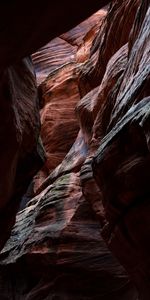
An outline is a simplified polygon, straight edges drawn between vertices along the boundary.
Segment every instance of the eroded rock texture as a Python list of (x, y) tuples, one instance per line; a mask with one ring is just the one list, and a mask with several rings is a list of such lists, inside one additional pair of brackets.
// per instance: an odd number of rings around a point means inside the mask
[(137, 10), (140, 0), (134, 0), (123, 1), (117, 0), (119, 1), (112, 1), (110, 5), (110, 9), (106, 19), (104, 20), (99, 32), (91, 49), (91, 57), (90, 59), (81, 70), (80, 79), (80, 85), (79, 83), (80, 91), (82, 96), (86, 94), (87, 92), (100, 84), (103, 77), (109, 60), (116, 52), (121, 47), (128, 42), (129, 37), (132, 26)]
[(87, 60), (90, 50), (90, 46), (99, 28), (102, 21), (106, 15), (106, 9), (104, 9), (99, 11), (95, 14), (70, 31), (55, 39), (32, 56), (35, 67), (37, 79), (39, 86), (39, 90), (41, 106), (41, 135), (46, 154), (47, 159), (43, 168), (39, 173), (36, 178), (34, 187), (35, 191), (41, 184), (44, 179), (60, 164), (71, 147), (77, 136), (79, 129), (79, 124), (75, 112), (75, 108), (80, 99), (80, 95), (78, 85), (79, 77), (79, 73), (82, 63)]
[(44, 160), (44, 152), (39, 137), (40, 124), (39, 111), (39, 107), (35, 77), (31, 59), (25, 59), (1, 73), (0, 88), (1, 107), (0, 114), (0, 153), (1, 157), (0, 176), (0, 248), (2, 248), (3, 244), (9, 237), (11, 228), (15, 220), (15, 216), (19, 206), (20, 199), (25, 192), (31, 180), (38, 170), (42, 167)]
[(0, 155), (1, 159), (0, 176), (0, 231), (1, 235), (0, 244), (0, 250), (10, 234), (10, 230), (15, 221), (15, 217), (20, 201), (33, 177), (43, 164), (44, 160), (44, 151), (39, 136), (40, 127), (39, 106), (39, 102), (34, 71), (31, 60), (28, 56), (36, 49), (53, 38), (76, 25), (98, 9), (110, 1), (93, 1), (91, 6), (91, 1), (81, 4), (79, 0), (71, 4), (68, 0), (51, 2), (44, 0), (42, 4), (36, 1), (21, 1), (15, 0), (10, 3), (6, 1), (0, 4), (0, 38), (1, 42), (0, 53), (0, 95), (1, 99), (0, 124)]
[[(109, 123), (106, 131), (107, 135), (104, 138), (96, 156), (95, 156), (93, 164), (94, 175), (101, 191), (101, 195), (105, 210), (105, 218), (107, 223), (103, 229), (103, 235), (110, 247), (124, 265), (136, 283), (141, 292), (143, 299), (148, 299), (150, 295), (149, 268), (149, 216), (149, 158), (150, 160), (149, 151), (149, 95), (150, 49), (149, 45), (150, 37), (150, 13), (149, 2), (145, 3), (145, 7), (143, 3), (139, 11), (133, 30), (134, 34), (134, 41), (130, 50), (128, 61), (125, 70), (110, 117)], [(125, 247), (123, 252), (119, 251), (121, 243)], [(130, 252), (129, 256), (125, 253)]]
[(150, 189), (149, 191), (150, 149), (149, 143), (150, 129), (150, 92), (149, 88), (150, 56), (150, 12), (149, 1), (113, 0), (111, 5), (98, 12), (87, 21), (52, 41), (46, 46), (33, 55), (39, 88), (42, 127), (41, 133), (46, 152), (47, 160), (43, 168), (34, 179), (35, 195), (21, 212), (17, 213), (17, 219), (10, 238), (7, 242), (0, 255), (0, 291), (1, 299), (44, 300), (56, 299), (65, 300), (150, 300), (149, 252), (150, 237), (149, 205)]

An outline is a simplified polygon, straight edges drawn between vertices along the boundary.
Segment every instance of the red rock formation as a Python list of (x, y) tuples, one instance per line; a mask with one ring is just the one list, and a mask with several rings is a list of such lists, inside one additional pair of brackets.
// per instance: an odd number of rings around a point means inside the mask
[[(0, 254), (0, 292), (2, 299), (43, 300), (51, 299), (102, 300), (148, 300), (150, 296), (149, 259), (149, 171), (150, 167), (149, 144), (149, 123), (150, 102), (149, 77), (150, 63), (149, 58), (150, 12), (149, 1), (113, 0), (107, 18), (102, 22), (100, 30), (92, 45), (91, 56), (88, 60), (89, 50), (81, 52), (82, 46), (88, 49), (92, 40), (91, 29), (89, 37), (86, 31), (87, 42), (79, 47), (76, 55), (75, 46), (80, 44), (81, 36), (78, 29), (82, 30), (82, 26), (63, 35), (65, 40), (58, 38), (34, 56), (37, 74), (40, 84), (39, 90), (41, 103), (42, 135), (48, 158), (43, 170), (44, 181), (38, 188), (35, 196), (24, 209), (17, 214), (17, 219), (10, 238)], [(50, 60), (48, 52), (53, 50), (57, 40), (62, 50), (56, 60), (52, 57), (52, 66), (48, 66)], [(75, 119), (74, 109), (80, 95), (85, 95), (77, 104)], [(63, 140), (66, 130), (66, 124), (69, 124), (65, 145)], [(63, 57), (65, 62), (61, 67), (59, 57)], [(77, 128), (74, 132), (75, 124), (80, 127), (79, 134)], [(41, 59), (46, 58), (42, 69)], [(85, 59), (86, 63), (76, 63)], [(126, 272), (127, 271), (133, 283), (131, 283)], [(79, 81), (79, 72), (82, 77)], [(67, 40), (72, 42), (68, 45)], [(41, 173), (39, 177), (42, 182)]]
[[(98, 145), (105, 133), (106, 127), (104, 130), (105, 123), (108, 122), (108, 115), (109, 105), (112, 105), (112, 103), (109, 104), (109, 95), (115, 84), (123, 72), (125, 68), (127, 61), (128, 47), (128, 43), (118, 50), (108, 63), (103, 79), (99, 87), (97, 87), (90, 92), (86, 94), (86, 96), (82, 98), (78, 105), (76, 109), (78, 115), (80, 126), (84, 134), (84, 137), (87, 143), (91, 143)], [(106, 118), (105, 110), (108, 113)]]
[(0, 213), (1, 217), (0, 224), (0, 229), (7, 228), (1, 233), (0, 248), (8, 237), (11, 227), (15, 220), (15, 215), (22, 196), (25, 192), (31, 180), (43, 163), (44, 158), (41, 143), (38, 143), (40, 126), (39, 113), (39, 105), (37, 95), (37, 90), (33, 68), (30, 59), (24, 57), (31, 54), (35, 50), (51, 39), (64, 32), (94, 12), (108, 1), (93, 1), (91, 6), (91, 1), (86, 2), (86, 8), (83, 2), (77, 1), (74, 4), (66, 0), (62, 1), (56, 1), (53, 3), (46, 0), (41, 3), (33, 1), (28, 1), (21, 2), (16, 0), (11, 3), (6, 2), (0, 4), (0, 38), (1, 42), (0, 53), (0, 84), (1, 106), (0, 141), (1, 145), (0, 152), (1, 161), (0, 176), (0, 181), (1, 185), (0, 192)]
[(14, 296), (23, 299), (53, 299), (57, 297), (60, 299), (97, 299), (105, 300), (111, 298), (116, 300), (123, 299), (135, 299), (136, 293), (123, 269), (112, 256), (106, 247), (100, 235), (99, 223), (96, 221), (88, 203), (83, 196), (80, 181), (79, 173), (70, 171), (69, 174), (63, 175), (56, 179), (54, 179), (54, 183), (50, 185), (40, 194), (29, 203), (27, 208), (18, 214), (16, 224), (12, 234), (12, 238), (8, 242), (5, 248), (2, 252), (3, 260), (0, 270), (0, 279), (1, 281), (0, 294), (7, 299), (12, 299), (12, 290), (7, 286), (13, 286)]
[[(87, 59), (88, 52), (94, 38), (102, 20), (106, 14), (106, 10), (101, 10), (67, 33), (63, 34), (60, 38), (55, 39), (32, 56), (35, 67), (38, 83), (40, 83), (39, 88), (40, 100), (42, 108), (41, 111), (41, 135), (46, 153), (46, 162), (43, 168), (36, 177), (35, 181), (34, 190), (38, 189), (44, 179), (60, 164), (71, 147), (76, 137), (79, 130), (78, 121), (75, 114), (75, 108), (77, 103), (80, 99), (78, 84), (79, 70), (80, 66), (79, 62)], [(86, 46), (86, 51), (84, 50)]]
[(32, 53), (52, 39), (73, 27), (105, 5), (109, 4), (109, 0), (88, 0), (81, 1), (77, 0), (73, 2), (66, 0), (55, 0), (53, 3), (48, 0), (44, 0), (41, 2), (27, 0), (21, 3), (19, 0), (15, 0), (8, 5), (7, 1), (1, 5), (0, 18), (1, 29), (1, 39), (0, 64), (2, 69), (24, 57)]
[(91, 50), (91, 58), (85, 65), (83, 69), (82, 67), (80, 78), (80, 92), (82, 96), (92, 89), (100, 84), (105, 72), (107, 64), (109, 60), (115, 53), (118, 50), (125, 44), (128, 42), (129, 36), (138, 6), (140, 2), (139, 0), (128, 0), (120, 2), (120, 0), (116, 0), (111, 3), (107, 17), (104, 21), (100, 31), (95, 41)]
[[(42, 171), (45, 179), (49, 174), (63, 159), (71, 147), (75, 139), (78, 132), (79, 128), (75, 114), (74, 109), (76, 104), (79, 99), (79, 95), (76, 77), (76, 65), (71, 63), (64, 66), (54, 73), (48, 77), (41, 87), (42, 93), (43, 108), (41, 111), (41, 122), (42, 126), (41, 130), (41, 134), (46, 152), (46, 157), (47, 159), (44, 167)], [(41, 182), (41, 171), (38, 176)], [(36, 180), (36, 186), (40, 185)]]
[(38, 87), (52, 72), (52, 74), (56, 71), (62, 68), (62, 66), (71, 63), (75, 63), (76, 48), (59, 37), (57, 37), (51, 41), (45, 46), (40, 49), (35, 53), (32, 56), (33, 61), (35, 68), (37, 81)]
[(39, 113), (39, 109), (36, 84), (31, 59), (24, 59), (23, 61), (10, 68), (1, 74), (0, 89), (1, 100), (0, 121), (0, 154), (1, 158), (0, 177), (1, 188), (0, 189), (0, 249), (9, 236), (11, 228), (15, 220), (15, 215), (18, 209), (20, 199), (25, 192), (32, 178), (43, 164), (44, 159), (42, 147), (38, 141), (39, 137), (40, 124)]
[[(149, 241), (148, 243), (149, 229), (148, 221), (149, 201), (149, 138), (149, 96), (150, 92), (149, 87), (149, 80), (150, 62), (149, 57), (150, 51), (149, 47), (150, 31), (150, 10), (147, 3), (147, 11), (140, 8), (141, 14), (137, 15), (138, 21), (135, 22), (136, 28), (133, 29), (135, 40), (130, 51), (129, 58), (113, 109), (111, 115), (111, 120), (107, 129), (107, 133), (99, 149), (93, 165), (94, 173), (100, 189), (105, 210), (105, 217), (107, 224), (103, 229), (103, 235), (109, 246), (114, 252), (131, 275), (141, 293), (141, 299), (149, 299), (150, 293), (149, 274)], [(119, 251), (122, 244), (125, 251)], [(140, 23), (140, 30), (136, 27)], [(130, 252), (130, 256), (126, 254)]]
[(106, 8), (100, 10), (83, 22), (68, 32), (62, 35), (61, 37), (69, 43), (77, 48), (77, 52), (76, 56), (77, 62), (83, 62), (89, 58), (91, 46), (92, 43), (96, 34), (101, 26), (101, 24), (107, 13), (107, 7), (104, 7)]

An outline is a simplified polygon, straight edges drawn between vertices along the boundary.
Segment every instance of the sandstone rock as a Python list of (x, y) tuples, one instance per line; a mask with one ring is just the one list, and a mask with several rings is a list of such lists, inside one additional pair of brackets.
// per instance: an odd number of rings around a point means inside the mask
[[(104, 139), (97, 156), (95, 157), (93, 165), (94, 175), (98, 184), (100, 191), (104, 209), (105, 220), (105, 224), (103, 228), (103, 238), (107, 241), (108, 245), (116, 255), (128, 271), (142, 294), (146, 292), (147, 297), (142, 299), (148, 299), (149, 295), (149, 278), (148, 273), (149, 249), (148, 242), (149, 230), (147, 216), (149, 209), (149, 172), (149, 143), (147, 145), (149, 133), (148, 128), (150, 99), (146, 98), (129, 110), (125, 116)], [(123, 251), (119, 251), (123, 248)]]
[(71, 171), (78, 172), (80, 171), (81, 167), (85, 160), (87, 156), (88, 152), (88, 146), (85, 141), (84, 136), (81, 130), (80, 130), (77, 137), (70, 150), (67, 154), (63, 160), (61, 164), (58, 165), (42, 183), (37, 189), (35, 194), (39, 194), (42, 190), (46, 188), (51, 184), (58, 178), (64, 174), (69, 174)]
[[(61, 38), (68, 42), (70, 44), (77, 47), (83, 46), (82, 45), (84, 41), (84, 37), (92, 30), (90, 29), (95, 29), (96, 33), (99, 29), (101, 24), (101, 22), (106, 14), (106, 10), (103, 8), (90, 16), (90, 17), (69, 31), (60, 36), (62, 37)], [(94, 39), (94, 34), (93, 37)]]
[(86, 299), (105, 300), (110, 298), (115, 300), (124, 299), (136, 299), (137, 294), (129, 281), (127, 276), (123, 269), (117, 262), (106, 247), (100, 235), (99, 223), (95, 219), (88, 203), (83, 197), (78, 173), (70, 172), (70, 173), (59, 177), (57, 180), (29, 203), (27, 208), (18, 214), (16, 224), (12, 233), (12, 236), (1, 253), (0, 282), (1, 282), (0, 291), (2, 299), (13, 299), (12, 296), (22, 300), (27, 299), (38, 300), (55, 299)]
[(107, 128), (103, 128), (108, 126), (110, 120), (106, 115), (110, 110), (109, 106), (113, 104), (109, 100), (109, 94), (111, 94), (115, 84), (117, 83), (117, 81), (122, 74), (126, 66), (127, 62), (128, 49), (128, 45), (126, 44), (117, 51), (112, 57), (108, 63), (103, 79), (99, 87), (97, 87), (83, 97), (79, 102), (76, 109), (79, 120), (80, 126), (82, 129), (83, 134), (84, 132), (84, 137), (87, 143), (91, 144), (92, 143), (98, 145), (105, 134)]
[(129, 35), (134, 21), (138, 6), (140, 2), (139, 0), (134, 1), (130, 0), (120, 1), (121, 0), (116, 0), (111, 3), (110, 8), (106, 17), (104, 20), (100, 30), (91, 50), (91, 60), (84, 64), (86, 65), (82, 68), (80, 78), (80, 92), (83, 97), (86, 93), (90, 90), (100, 84), (105, 72), (107, 64), (109, 60), (122, 46), (128, 42)]
[(129, 59), (123, 78), (116, 101), (114, 107), (111, 118), (110, 126), (109, 126), (108, 130), (121, 119), (131, 106), (150, 94), (149, 83), (149, 74), (150, 60), (149, 56), (150, 52), (149, 45), (150, 34), (149, 17), (150, 12), (148, 10), (139, 33), (131, 51), (130, 52)]
[(41, 113), (41, 135), (46, 152), (46, 162), (43, 168), (36, 177), (34, 188), (36, 191), (48, 175), (60, 164), (71, 147), (76, 137), (79, 130), (78, 122), (75, 113), (75, 107), (80, 98), (78, 87), (79, 68), (80, 66), (79, 61), (87, 59), (88, 52), (102, 19), (107, 12), (103, 10), (101, 10), (67, 33), (63, 34), (60, 38), (56, 38), (47, 45), (41, 49), (32, 56), (35, 67), (37, 79), (39, 86), (40, 103), (42, 108)]
[[(149, 146), (150, 109), (149, 86), (149, 33), (150, 27), (149, 20), (149, 1), (114, 0), (111, 4), (108, 16), (103, 21), (99, 32), (93, 43), (90, 59), (85, 62), (89, 55), (89, 49), (97, 28), (97, 24), (84, 36), (84, 24), (54, 40), (38, 52), (34, 57), (39, 85), (42, 127), (41, 131), (48, 158), (36, 181), (37, 187), (36, 195), (23, 210), (17, 214), (17, 219), (10, 238), (0, 254), (0, 294), (2, 299), (39, 300), (63, 299), (80, 300), (121, 300), (146, 300), (150, 299), (149, 268), (149, 173), (150, 165)], [(85, 95), (77, 105), (77, 120), (74, 109), (81, 95)], [(24, 145), (30, 149), (31, 145), (29, 139)], [(79, 76), (80, 69), (83, 74), (79, 83)], [(126, 270), (136, 287), (131, 283)], [(56, 49), (56, 41), (60, 52)], [(50, 59), (50, 53), (55, 53)], [(64, 21), (62, 29), (66, 26)]]
[(77, 48), (76, 58), (77, 62), (83, 62), (88, 59), (90, 55), (90, 51), (92, 43), (101, 26), (102, 22), (105, 17), (107, 13), (107, 9), (106, 8), (100, 10), (74, 28), (68, 32), (62, 35), (61, 37), (66, 41)]
[[(109, 299), (120, 300), (137, 300), (137, 292), (131, 283), (125, 271), (111, 254), (101, 237), (99, 220), (95, 216), (97, 201), (90, 202), (91, 196), (99, 198), (99, 190), (93, 178), (91, 167), (91, 160), (85, 162), (90, 147), (90, 139), (86, 139), (82, 118), (81, 119), (81, 129), (74, 143), (71, 139), (73, 135), (69, 127), (68, 142), (73, 143), (69, 153), (63, 141), (64, 134), (63, 130), (65, 122), (70, 125), (72, 120), (77, 123), (74, 110), (76, 104), (79, 99), (79, 92), (74, 94), (74, 90), (78, 89), (78, 65), (71, 61), (68, 64), (55, 69), (50, 74), (40, 85), (41, 101), (42, 110), (41, 115), (42, 129), (41, 133), (47, 153), (51, 153), (51, 158), (46, 161), (47, 173), (54, 169), (37, 191), (37, 196), (30, 201), (25, 209), (18, 213), (16, 223), (11, 236), (0, 256), (0, 293), (2, 298), (11, 300), (14, 296), (19, 299), (30, 300), (63, 299), (82, 300), (86, 299), (91, 300), (105, 300)], [(90, 129), (105, 97), (122, 70), (118, 71), (112, 77), (112, 69), (108, 70), (101, 89), (95, 91), (96, 100), (93, 104), (93, 122)], [(56, 165), (52, 166), (55, 151), (62, 139), (63, 144), (59, 148), (66, 150)], [(102, 219), (102, 211), (97, 211), (96, 215)], [(90, 98), (88, 94), (88, 106), (90, 106)], [(90, 186), (87, 190), (87, 179)], [(85, 170), (87, 165), (91, 170)], [(102, 98), (102, 91), (106, 91)], [(108, 79), (108, 87), (106, 83)]]
[[(45, 106), (41, 112), (41, 121), (42, 125), (41, 134), (43, 138), (43, 143), (45, 140), (45, 136), (50, 136), (50, 140), (47, 140), (47, 146), (51, 147), (51, 153), (53, 154), (55, 150), (60, 151), (65, 151), (65, 155), (70, 148), (75, 138), (79, 128), (77, 122), (74, 110), (77, 103), (79, 99), (78, 87), (76, 82), (77, 78), (77, 72), (76, 65), (73, 64), (62, 67), (56, 76), (52, 76), (48, 77), (46, 81), (43, 85), (43, 101), (45, 102)], [(59, 145), (54, 143), (57, 138), (57, 134), (59, 135), (58, 140)], [(49, 166), (49, 171), (56, 166), (55, 164), (53, 168)], [(70, 145), (67, 148), (67, 143)], [(52, 133), (49, 131), (55, 131)], [(64, 156), (62, 156), (60, 162)], [(64, 131), (64, 136), (62, 135)], [(46, 144), (45, 147), (47, 149)]]
[(30, 59), (24, 59), (23, 61), (11, 67), (1, 74), (0, 89), (1, 100), (0, 121), (0, 155), (1, 159), (0, 176), (0, 229), (1, 234), (0, 243), (0, 248), (9, 236), (12, 225), (15, 221), (15, 215), (17, 211), (20, 199), (25, 192), (32, 178), (43, 164), (44, 160), (43, 151), (38, 141), (39, 137), (40, 124), (39, 113), (39, 109), (36, 84), (32, 63)]
[(33, 62), (35, 69), (38, 87), (51, 73), (53, 73), (64, 65), (71, 63), (75, 63), (76, 59), (75, 58), (76, 52), (76, 48), (59, 37), (57, 37), (51, 41), (46, 45), (37, 51), (32, 55)]
[(104, 5), (109, 1), (93, 1), (91, 6), (91, 1), (81, 4), (78, 0), (74, 3), (65, 0), (52, 3), (46, 0), (41, 3), (33, 1), (26, 1), (21, 3), (17, 0), (8, 5), (7, 1), (0, 5), (0, 25), (1, 29), (0, 36), (1, 43), (0, 54), (0, 76), (1, 80), (0, 84), (1, 102), (1, 122), (0, 126), (1, 136), (1, 148), (0, 152), (2, 164), (1, 162), (0, 178), (1, 182), (0, 203), (1, 225), (2, 231), (6, 224), (5, 232), (1, 235), (0, 248), (8, 235), (11, 227), (15, 219), (16, 210), (18, 209), (18, 201), (24, 193), (34, 175), (43, 163), (43, 152), (42, 147), (38, 141), (40, 125), (38, 110), (37, 90), (33, 70), (31, 64), (30, 59), (24, 58), (51, 39), (64, 32), (76, 25)]
[[(150, 9), (147, 1), (147, 12), (146, 10), (146, 3), (142, 12), (143, 4), (140, 9), (140, 20), (138, 15), (135, 23), (136, 29), (133, 28), (132, 34), (136, 32), (136, 38), (130, 51), (128, 61), (111, 116), (109, 125), (107, 128), (107, 134), (102, 141), (97, 154), (94, 159), (93, 168), (94, 173), (101, 195), (100, 208), (103, 201), (105, 225), (103, 228), (103, 236), (112, 250), (130, 274), (140, 292), (140, 299), (149, 299), (150, 295), (149, 270), (149, 223), (148, 219), (149, 211), (149, 163), (150, 159), (149, 150), (149, 122), (150, 100), (149, 96), (150, 92), (149, 88), (150, 56), (149, 39), (150, 41)], [(136, 25), (141, 23), (140, 30)], [(121, 247), (125, 250), (120, 252)]]
[(97, 12), (81, 23), (74, 28), (49, 42), (49, 43), (34, 53), (32, 57), (35, 68), (38, 86), (45, 80), (48, 75), (64, 65), (68, 63), (75, 62), (84, 62), (90, 52), (90, 48), (93, 40), (100, 27), (102, 21), (107, 12), (106, 10), (102, 9)]
[(9, 8), (7, 2), (1, 4), (0, 20), (2, 29), (0, 36), (1, 40), (0, 65), (1, 70), (19, 60), (31, 54), (54, 38), (74, 27), (105, 5), (109, 4), (109, 0), (100, 0), (102, 1), (94, 0), (83, 0), (82, 3), (78, 0), (73, 2), (66, 0), (57, 0), (54, 2), (49, 2), (49, 0), (45, 0), (41, 3), (36, 1), (32, 1), (27, 0), (21, 3), (17, 0), (16, 0), (9, 4)]
[(40, 87), (42, 95), (43, 108), (41, 111), (41, 135), (45, 149), (46, 153), (46, 162), (42, 171), (44, 176), (41, 176), (41, 171), (38, 175), (39, 179), (35, 181), (35, 189), (38, 188), (42, 180), (48, 176), (62, 161), (67, 153), (70, 149), (78, 133), (79, 128), (75, 114), (75, 106), (79, 99), (79, 94), (77, 82), (77, 69), (76, 64), (72, 63), (63, 66), (50, 75), (48, 77), (42, 84)]

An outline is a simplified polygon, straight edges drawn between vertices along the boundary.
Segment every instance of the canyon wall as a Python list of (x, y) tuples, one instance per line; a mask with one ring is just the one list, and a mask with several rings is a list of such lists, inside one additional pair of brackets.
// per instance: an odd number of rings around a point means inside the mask
[[(18, 213), (11, 235), (0, 254), (0, 294), (2, 300), (58, 300), (149, 300), (150, 296), (149, 254), (150, 241), (149, 200), (150, 195), (149, 180), (150, 147), (149, 143), (150, 137), (150, 6), (149, 0), (114, 0), (78, 26), (56, 38), (32, 55), (37, 79), (41, 122), (41, 136), (45, 150), (45, 154), (40, 150), (41, 157), (46, 159), (44, 164), (33, 180), (32, 198)], [(25, 140), (21, 146), (30, 150), (39, 138), (35, 131), (36, 138), (31, 142), (26, 134), (29, 126), (30, 130), (39, 128), (39, 118), (35, 119), (37, 123), (33, 122), (32, 107), (35, 111), (34, 102), (31, 98), (30, 111), (26, 110), (28, 118), (25, 127), (23, 110), (22, 105), (17, 112), (18, 120), (22, 117), (20, 122), (25, 129), (24, 136)], [(19, 180), (21, 181), (24, 168), (18, 167)], [(31, 162), (25, 160), (25, 167), (31, 166)], [(23, 180), (28, 186), (28, 182), (23, 176)], [(22, 188), (18, 198), (24, 193)], [(16, 89), (19, 96), (19, 85)], [(35, 169), (30, 179), (35, 175)], [(24, 186), (18, 181), (18, 186)], [(25, 103), (29, 101), (25, 97)]]
[[(11, 228), (15, 222), (15, 217), (20, 205), (21, 198), (25, 193), (34, 176), (43, 165), (45, 159), (45, 155), (41, 140), (39, 136), (40, 130), (39, 99), (35, 74), (35, 70), (30, 57), (33, 52), (50, 40), (76, 25), (96, 11), (101, 7), (110, 1), (104, 0), (99, 1), (93, 0), (91, 6), (91, 0), (80, 3), (78, 0), (74, 3), (68, 2), (68, 0), (58, 0), (53, 3), (48, 0), (43, 0), (42, 3), (35, 1), (21, 1), (15, 0), (12, 2), (6, 1), (0, 4), (0, 38), (1, 42), (0, 53), (0, 94), (1, 98), (0, 125), (0, 155), (1, 159), (0, 178), (0, 250), (10, 235)], [(28, 194), (32, 195), (32, 185)], [(73, 131), (76, 132), (76, 125)], [(25, 196), (25, 202), (28, 197)]]

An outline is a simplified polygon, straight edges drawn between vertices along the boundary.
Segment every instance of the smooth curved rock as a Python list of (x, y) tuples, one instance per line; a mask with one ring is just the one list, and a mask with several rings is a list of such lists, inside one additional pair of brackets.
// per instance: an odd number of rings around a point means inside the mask
[(103, 18), (106, 13), (106, 10), (101, 10), (67, 33), (63, 34), (60, 38), (56, 38), (44, 47), (34, 54), (32, 56), (35, 67), (36, 75), (39, 86), (38, 91), (39, 91), (41, 111), (41, 135), (46, 152), (46, 157), (47, 159), (45, 165), (35, 178), (34, 190), (37, 191), (42, 183), (46, 178), (62, 161), (74, 142), (79, 130), (78, 121), (75, 114), (75, 108), (80, 98), (78, 87), (79, 68), (83, 64), (79, 64), (79, 61), (85, 61), (90, 51), (90, 47)]
[(74, 1), (62, 0), (55, 0), (53, 3), (48, 0), (44, 0), (41, 2), (27, 0), (21, 3), (19, 0), (15, 0), (11, 3), (9, 3), (9, 9), (7, 2), (1, 4), (0, 19), (0, 26), (2, 29), (0, 33), (1, 46), (0, 53), (0, 69), (3, 69), (24, 57), (28, 56), (57, 36), (67, 31), (77, 25), (98, 10), (109, 3), (109, 0), (83, 0), (82, 3), (78, 0)]
[[(140, 299), (148, 300), (150, 296), (149, 257), (149, 202), (150, 192), (149, 188), (150, 148), (149, 141), (150, 133), (149, 129), (150, 119), (149, 76), (150, 72), (150, 49), (149, 45), (150, 35), (150, 8), (147, 2), (147, 12), (144, 8), (144, 16), (140, 14), (141, 18), (144, 22), (140, 22), (138, 13), (135, 24), (137, 33), (136, 39), (130, 52), (129, 58), (115, 103), (111, 116), (111, 120), (107, 130), (107, 134), (102, 141), (97, 154), (94, 159), (93, 168), (95, 178), (100, 190), (101, 196), (100, 206), (103, 201), (105, 225), (103, 227), (103, 237), (107, 242), (109, 247), (128, 271), (136, 285), (140, 294)], [(139, 31), (137, 28), (137, 22), (142, 25)], [(121, 246), (124, 250), (120, 251)]]
[[(45, 0), (41, 3), (36, 1), (28, 1), (21, 2), (16, 0), (10, 3), (6, 2), (0, 4), (0, 38), (1, 42), (0, 53), (0, 88), (1, 100), (0, 141), (1, 145), (0, 154), (1, 159), (0, 180), (0, 206), (1, 224), (0, 222), (1, 231), (6, 227), (4, 232), (1, 233), (0, 248), (8, 237), (11, 227), (15, 220), (15, 215), (19, 205), (18, 203), (25, 192), (32, 178), (42, 165), (44, 160), (43, 150), (40, 141), (38, 143), (40, 126), (39, 113), (39, 107), (35, 77), (32, 64), (29, 58), (23, 58), (29, 55), (50, 40), (74, 26), (96, 11), (108, 1), (86, 1), (81, 5), (80, 1), (71, 2), (66, 0), (51, 2)], [(76, 126), (74, 127), (73, 134), (76, 130)]]
[(10, 68), (1, 74), (0, 89), (1, 100), (0, 121), (0, 145), (1, 143), (0, 152), (1, 161), (0, 174), (0, 232), (1, 236), (0, 241), (0, 249), (8, 238), (12, 226), (15, 221), (15, 216), (22, 196), (25, 192), (32, 178), (43, 164), (44, 160), (44, 153), (40, 142), (38, 142), (39, 138), (40, 123), (39, 112), (39, 108), (36, 83), (32, 63), (30, 59), (24, 59), (23, 61)]
[[(96, 157), (95, 157), (93, 165), (94, 176), (98, 184), (100, 191), (104, 209), (105, 223), (103, 230), (103, 236), (109, 246), (125, 267), (127, 269), (142, 295), (146, 293), (146, 297), (140, 299), (148, 299), (150, 291), (149, 288), (149, 278), (148, 274), (149, 266), (149, 227), (148, 223), (149, 215), (149, 170), (150, 166), (149, 143), (149, 130), (148, 126), (149, 120), (150, 102), (150, 98), (146, 98), (129, 110), (125, 116), (104, 139)], [(120, 251), (121, 248), (125, 250)]]
[[(56, 40), (41, 50), (39, 57), (36, 57), (39, 65), (39, 76), (44, 75), (39, 86), (42, 126), (42, 135), (49, 159), (41, 171), (44, 181), (37, 190), (36, 195), (23, 210), (17, 214), (17, 219), (10, 238), (0, 255), (0, 293), (2, 299), (41, 300), (55, 299), (74, 300), (130, 300), (149, 300), (150, 296), (149, 257), (150, 248), (149, 243), (150, 228), (149, 215), (149, 201), (150, 137), (149, 58), (149, 33), (150, 29), (149, 18), (149, 1), (114, 0), (111, 5), (108, 16), (103, 23), (91, 50), (91, 58), (87, 60), (86, 64), (81, 62), (88, 58), (89, 46), (92, 41), (92, 29), (86, 34), (85, 43), (73, 35), (72, 40), (76, 43), (82, 44), (74, 56), (74, 46), (66, 44), (62, 37), (57, 39), (58, 45), (62, 45), (62, 51), (56, 60), (52, 57), (51, 69), (47, 68), (50, 61), (48, 55), (48, 48), (56, 53), (55, 45)], [(72, 129), (79, 119), (80, 128), (73, 137)], [(79, 101), (77, 110), (78, 120), (76, 119), (74, 108), (81, 94), (85, 97)], [(80, 69), (83, 75), (85, 86), (79, 84), (79, 73)], [(46, 59), (43, 65), (43, 75), (40, 63), (42, 52)], [(65, 146), (63, 138), (68, 124), (71, 128), (67, 133)], [(65, 63), (60, 65), (60, 56), (64, 59)], [(59, 160), (57, 156), (62, 150), (63, 154)], [(116, 260), (113, 255), (118, 259), (124, 268)], [(132, 284), (126, 272), (127, 271), (133, 283)], [(71, 30), (67, 38), (71, 38)], [(84, 52), (84, 45), (88, 50)], [(66, 65), (67, 55), (69, 60)], [(76, 87), (78, 91), (74, 94)], [(79, 33), (76, 27), (75, 32)]]
[[(123, 269), (113, 257), (105, 245), (100, 235), (100, 230), (99, 223), (96, 221), (88, 203), (83, 197), (78, 173), (70, 172), (70, 173), (59, 177), (56, 181), (30, 202), (26, 208), (18, 214), (16, 224), (11, 237), (0, 255), (1, 262), (0, 271), (0, 293), (2, 298), (11, 300), (14, 296), (23, 300), (26, 299), (34, 300), (41, 299), (43, 300), (56, 298), (61, 299), (71, 299), (106, 300), (110, 298), (115, 300), (126, 299), (136, 300), (137, 294), (130, 282), (127, 275)], [(13, 285), (13, 293), (11, 288)]]
[(97, 37), (94, 42), (91, 51), (91, 59), (85, 65), (83, 69), (82, 67), (79, 84), (80, 88), (80, 92), (83, 98), (86, 93), (100, 84), (103, 77), (109, 60), (122, 46), (128, 42), (129, 37), (135, 17), (140, 1), (138, 0), (132, 1), (134, 0), (125, 0), (123, 1), (117, 0), (111, 2), (111, 4), (107, 15), (103, 22), (103, 23)]
[(80, 126), (84, 135), (84, 137), (87, 143), (90, 143), (90, 147), (95, 145), (96, 148), (107, 131), (106, 130), (110, 120), (111, 108), (109, 107), (113, 107), (112, 99), (109, 99), (115, 85), (125, 69), (127, 63), (128, 49), (128, 44), (126, 44), (118, 50), (112, 57), (109, 61), (102, 81), (99, 87), (97, 87), (83, 97), (79, 102), (76, 108)]
[[(149, 46), (150, 34), (150, 22), (149, 18), (150, 14), (150, 9), (148, 9), (144, 19), (138, 35), (134, 44), (130, 53), (128, 62), (118, 94), (115, 103), (112, 113), (110, 124), (108, 130), (121, 119), (131, 106), (150, 94), (149, 84), (150, 80), (149, 81), (150, 67), (150, 50)], [(138, 19), (138, 14), (137, 17)]]
[[(46, 79), (51, 73), (53, 74), (60, 69), (64, 65), (71, 63), (75, 63), (76, 61), (75, 57), (76, 53), (76, 48), (59, 37), (57, 37), (51, 41), (46, 45), (37, 51), (33, 54), (32, 55), (33, 62), (35, 69), (37, 81), (37, 85), (40, 86)], [(42, 94), (42, 91), (39, 91), (40, 95)]]

